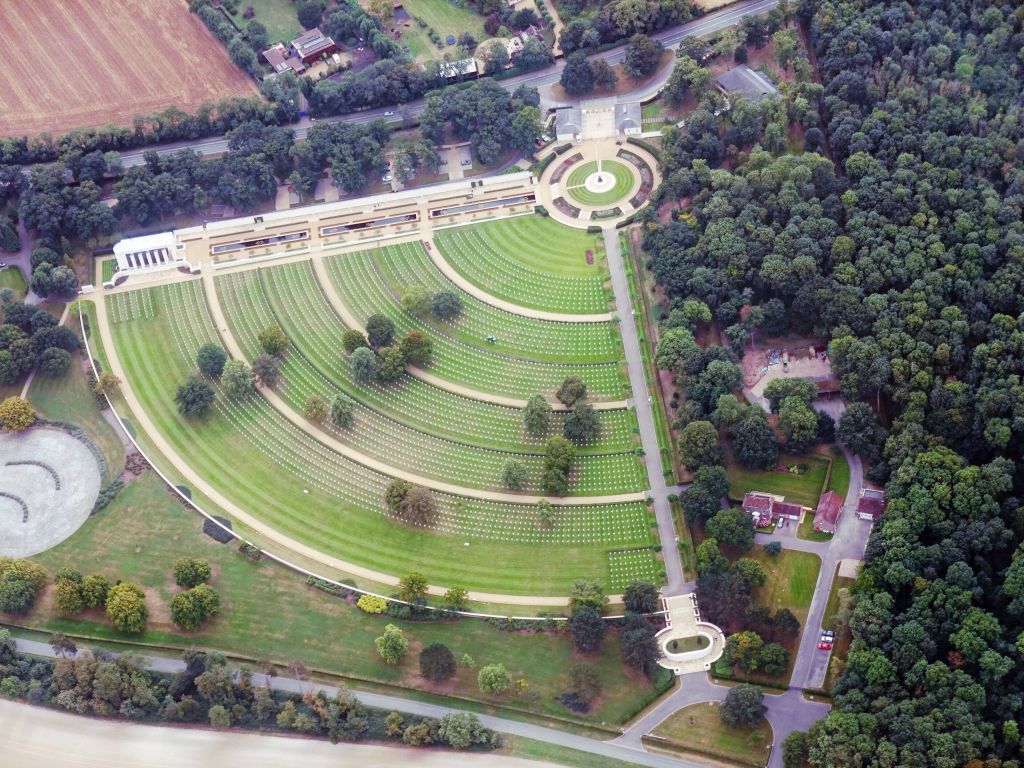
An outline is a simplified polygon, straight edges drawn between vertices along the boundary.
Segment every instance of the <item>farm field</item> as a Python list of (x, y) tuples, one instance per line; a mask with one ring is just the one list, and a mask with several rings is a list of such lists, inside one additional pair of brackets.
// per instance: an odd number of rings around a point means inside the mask
[[(641, 501), (610, 505), (559, 506), (553, 527), (539, 526), (534, 507), (435, 493), (439, 509), (434, 531), (397, 524), (387, 516), (382, 498), (389, 479), (336, 453), (295, 426), (259, 395), (241, 403), (218, 396), (215, 409), (204, 419), (180, 418), (172, 401), (175, 389), (192, 368), (196, 350), (205, 342), (218, 340), (198, 280), (114, 295), (109, 300), (113, 340), (130, 385), (160, 433), (180, 455), (187, 457), (192, 469), (225, 496), (287, 536), (354, 563), (396, 574), (419, 569), (434, 584), (463, 586), (472, 590), (540, 595), (563, 594), (576, 577), (592, 576), (611, 584), (610, 551), (648, 547), (651, 537), (647, 513)], [(629, 566), (651, 578), (653, 559), (634, 559)], [(615, 582), (628, 581), (632, 573), (617, 570)], [(535, 563), (547, 561), (553, 567), (538, 570)]]
[[(433, 343), (434, 355), (428, 369), (440, 378), (481, 391), (526, 399), (539, 392), (551, 397), (566, 376), (578, 376), (587, 383), (591, 398), (595, 400), (613, 400), (624, 398), (624, 383), (618, 360), (614, 359), (599, 363), (554, 362), (502, 356), (482, 347), (459, 340), (412, 316), (402, 308), (399, 297), (391, 292), (382, 275), (380, 265), (393, 260), (394, 249), (420, 248), (419, 243), (327, 257), (326, 265), (334, 287), (351, 313), (362, 323), (374, 313), (383, 313), (394, 322), (398, 336), (415, 329), (425, 332)], [(542, 338), (537, 340), (538, 347), (545, 346)]]
[[(130, 637), (113, 630), (101, 612), (88, 611), (74, 619), (59, 618), (52, 604), (52, 586), (42, 595), (33, 612), (18, 622), (45, 632), (61, 631), (117, 643), (118, 650), (130, 650), (134, 642), (170, 649), (213, 648), (245, 658), (267, 659), (283, 668), (296, 659), (310, 670), (342, 675), (354, 681), (406, 687), (429, 693), (436, 689), (419, 677), (417, 658), (420, 648), (435, 641), (448, 645), (459, 659), (468, 652), (479, 665), (503, 662), (514, 677), (526, 677), (531, 696), (482, 697), (478, 689), (475, 670), (460, 669), (455, 679), (438, 692), (543, 714), (611, 723), (622, 722), (657, 695), (653, 685), (626, 672), (621, 662), (618, 635), (610, 632), (601, 652), (589, 660), (602, 682), (603, 694), (587, 716), (575, 716), (554, 699), (567, 688), (569, 668), (576, 659), (569, 636), (563, 633), (506, 633), (482, 621), (436, 622), (406, 622), (386, 616), (370, 616), (347, 602), (307, 586), (303, 577), (267, 560), (253, 563), (240, 556), (233, 544), (222, 545), (201, 533), (200, 518), (168, 494), (156, 474), (149, 471), (131, 483), (107, 509), (89, 519), (73, 537), (35, 558), (52, 575), (62, 566), (137, 583), (144, 588), (151, 615), (146, 633)], [(221, 596), (222, 611), (195, 632), (183, 632), (171, 623), (165, 606), (177, 590), (169, 576), (175, 559), (185, 554), (209, 560), (213, 571), (212, 584)], [(410, 652), (399, 665), (383, 664), (372, 643), (389, 622), (399, 625), (410, 640)]]
[[(174, 106), (191, 113), (202, 104), (236, 96), (257, 97), (258, 91), (252, 80), (231, 63), (224, 48), (182, 1), (148, 0), (127, 4), (113, 0), (64, 0), (58, 3), (39, 3), (32, 0), (6, 0), (0, 6), (0, 45), (7, 51), (34, 52), (30, 55), (8, 55), (0, 85), (0, 137), (48, 132), (55, 135), (74, 129), (109, 125), (131, 125), (133, 118)], [(53, 44), (54, 35), (59, 35), (59, 44)]]
[[(530, 216), (512, 218), (475, 225), (442, 230), (435, 233), (434, 242), (450, 265), (465, 278), (491, 295), (524, 307), (555, 312), (587, 314), (608, 312), (610, 292), (605, 288), (606, 274), (603, 249), (597, 237), (580, 230), (566, 227), (546, 217)], [(592, 252), (593, 264), (588, 264), (586, 253)]]

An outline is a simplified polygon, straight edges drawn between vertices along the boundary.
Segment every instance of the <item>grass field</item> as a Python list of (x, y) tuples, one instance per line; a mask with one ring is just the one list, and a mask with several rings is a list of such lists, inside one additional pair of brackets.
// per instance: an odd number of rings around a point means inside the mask
[(832, 463), (827, 490), (833, 491), (845, 500), (849, 490), (851, 475), (851, 471), (848, 463), (843, 453), (839, 449), (832, 448), (830, 452), (832, 459)]
[(394, 322), (398, 336), (415, 329), (426, 333), (433, 343), (433, 359), (427, 368), (437, 377), (481, 391), (526, 399), (539, 392), (551, 397), (566, 376), (577, 376), (586, 381), (592, 400), (613, 400), (624, 397), (624, 381), (617, 358), (603, 362), (580, 363), (531, 360), (527, 358), (501, 356), (486, 348), (459, 340), (412, 316), (402, 308), (399, 297), (392, 293), (382, 275), (381, 264), (391, 261), (404, 250), (421, 248), (417, 242), (378, 250), (344, 254), (327, 258), (326, 265), (333, 285), (348, 309), (360, 323), (373, 314), (382, 312)]
[[(825, 678), (824, 689), (830, 692), (835, 681), (845, 667), (852, 638), (848, 625), (842, 627), (836, 616), (839, 606), (839, 589), (852, 589), (857, 579), (836, 575), (832, 582), (823, 619), (823, 627), (837, 632), (836, 640), (830, 655), (829, 667)], [(838, 573), (839, 564), (836, 568)]]
[(243, 15), (246, 7), (251, 6), (254, 12), (253, 19), (261, 23), (266, 27), (270, 43), (282, 42), (287, 46), (290, 41), (302, 33), (302, 28), (298, 21), (297, 14), (297, 4), (288, 0), (245, 0), (238, 3), (236, 13), (230, 14), (237, 25), (244, 29), (248, 21)]
[(754, 590), (755, 602), (768, 608), (773, 612), (784, 607), (789, 609), (800, 621), (802, 627), (805, 622), (822, 563), (816, 554), (784, 549), (777, 557), (766, 554), (762, 545), (758, 545), (745, 555), (758, 561), (767, 572), (766, 584)]
[(9, 288), (14, 291), (16, 298), (20, 299), (24, 297), (26, 289), (26, 283), (23, 275), (18, 267), (10, 266), (0, 270), (0, 289)]
[[(490, 37), (484, 29), (484, 18), (470, 9), (457, 6), (447, 0), (405, 0), (404, 9), (415, 19), (420, 19), (435, 30), (443, 42), (448, 35), (458, 38), (462, 32), (469, 32), (479, 43)], [(446, 52), (453, 54), (457, 47), (446, 45), (439, 49), (429, 38), (426, 31), (412, 21), (407, 28), (404, 24), (399, 27), (402, 33), (400, 43), (409, 47), (411, 55), (418, 60), (441, 59)], [(394, 26), (393, 22), (387, 26)]]
[[(634, 183), (634, 174), (626, 164), (612, 160), (586, 162), (572, 169), (566, 183), (566, 189), (569, 196), (579, 204), (591, 207), (611, 205), (619, 201), (627, 195)], [(614, 185), (606, 191), (596, 192), (589, 190), (584, 186), (587, 179), (595, 173), (611, 175), (614, 179)]]
[(463, 312), (452, 321), (439, 321), (428, 315), (421, 319), (446, 335), (497, 354), (534, 360), (565, 362), (595, 362), (604, 363), (618, 360), (622, 355), (617, 327), (611, 321), (592, 323), (550, 322), (511, 313), (484, 302), (454, 285), (435, 265), (420, 243), (410, 243), (386, 248), (377, 253), (377, 266), (392, 293), (400, 297), (410, 286), (425, 287), (429, 292), (452, 291), (461, 297)]
[[(815, 455), (795, 455), (781, 454), (777, 464), (781, 466), (809, 465), (805, 473), (747, 470), (734, 460), (730, 461), (727, 467), (730, 479), (729, 498), (740, 501), (747, 491), (757, 491), (784, 495), (788, 501), (812, 508), (816, 507), (822, 491), (828, 466), (828, 459)], [(847, 485), (849, 471), (847, 466)]]
[(691, 705), (677, 711), (655, 728), (654, 735), (661, 737), (667, 741), (653, 740), (645, 743), (657, 747), (664, 746), (674, 752), (690, 752), (744, 766), (759, 768), (765, 764), (773, 739), (772, 727), (765, 719), (758, 726), (731, 728), (723, 723), (719, 714), (719, 704), (709, 702)]
[[(524, 307), (566, 313), (599, 313), (608, 311), (610, 295), (604, 286), (608, 278), (603, 249), (598, 238), (581, 230), (564, 226), (547, 217), (524, 216), (476, 225), (441, 230), (435, 233), (435, 244), (452, 267), (468, 280), (493, 296)], [(592, 253), (593, 264), (588, 264), (587, 251)]]
[[(94, 399), (83, 371), (79, 355), (75, 354), (70, 368), (65, 375), (59, 377), (35, 376), (29, 389), (28, 398), (35, 408), (50, 420), (76, 424), (83, 430), (102, 452), (108, 463), (107, 475), (103, 479), (104, 484), (119, 476), (124, 464), (125, 454), (123, 445), (117, 433), (96, 408)], [(76, 321), (72, 321), (72, 328), (77, 330)]]
[(805, 513), (798, 527), (797, 532), (798, 537), (806, 540), (820, 542), (830, 541), (833, 538), (833, 534), (823, 532), (815, 531), (813, 527), (814, 517), (814, 513), (811, 511)]
[[(86, 612), (80, 620), (56, 617), (48, 590), (25, 622), (34, 628), (122, 641), (134, 641), (173, 648), (214, 648), (248, 657), (271, 660), (283, 668), (291, 661), (300, 660), (307, 668), (370, 681), (500, 703), (540, 715), (573, 716), (554, 699), (567, 685), (568, 669), (576, 658), (568, 635), (504, 633), (481, 621), (411, 623), (366, 615), (347, 602), (306, 586), (302, 577), (268, 561), (253, 563), (240, 556), (233, 545), (220, 545), (200, 532), (200, 518), (173, 499), (155, 474), (147, 473), (129, 485), (105, 511), (89, 519), (73, 537), (36, 558), (52, 574), (61, 567), (73, 567), (86, 573), (102, 572), (112, 579), (134, 580), (145, 588), (151, 619), (146, 633), (129, 638), (110, 628), (102, 616)], [(475, 671), (460, 668), (456, 681), (435, 689), (418, 677), (417, 652), (432, 641), (446, 643), (459, 659), (468, 652), (479, 666), (494, 662), (504, 663), (514, 677), (526, 677), (531, 692), (525, 696), (482, 697), (477, 688)], [(213, 567), (213, 585), (221, 595), (222, 612), (196, 632), (184, 634), (170, 623), (166, 605), (177, 590), (170, 575), (174, 559), (186, 554), (207, 559)], [(624, 673), (616, 634), (609, 635), (602, 652), (592, 660), (605, 691), (588, 720), (618, 724), (656, 695), (652, 685)], [(399, 666), (383, 664), (372, 643), (389, 621), (401, 626), (410, 642), (410, 653)]]
[[(216, 408), (204, 419), (183, 419), (172, 404), (175, 389), (192, 368), (196, 349), (217, 337), (197, 281), (114, 295), (111, 301), (112, 332), (127, 379), (158, 430), (201, 477), (233, 501), (288, 536), (355, 563), (396, 574), (419, 570), (433, 583), (486, 591), (528, 594), (563, 594), (576, 577), (589, 576), (609, 580), (608, 551), (651, 543), (647, 513), (641, 503), (608, 506), (558, 507), (558, 520), (551, 529), (541, 528), (532, 507), (435, 494), (439, 509), (434, 531), (400, 525), (384, 514), (383, 495), (388, 479), (332, 451), (291, 424), (259, 395), (241, 403), (219, 396)], [(536, 562), (551, 562), (550, 568), (536, 569)]]
[[(363, 403), (368, 386), (356, 383), (347, 369), (337, 383), (312, 362), (316, 360), (329, 363), (332, 356), (343, 369), (348, 367), (331, 340), (331, 332), (323, 333), (320, 323), (329, 322), (331, 308), (316, 309), (323, 296), (306, 263), (218, 277), (218, 293), (232, 329), (250, 360), (259, 353), (258, 332), (277, 321), (291, 337), (294, 349), (285, 362), (282, 395), (300, 413), (309, 396), (317, 394), (330, 401), (341, 391)], [(434, 434), (432, 424), (439, 421), (448, 422), (445, 434), (459, 432), (459, 426), (444, 407), (447, 400), (463, 400), (428, 385), (439, 401), (433, 408), (416, 410), (400, 396), (394, 402), (397, 412), (393, 418), (369, 405), (357, 408), (357, 424), (348, 430), (326, 426), (338, 439), (396, 467), (415, 468), (416, 472), (468, 487), (501, 490), (500, 479), (506, 461), (519, 460), (529, 468), (531, 479), (526, 490), (538, 490), (543, 461), (537, 441), (515, 443), (512, 448), (489, 439), (486, 424), (475, 437), (464, 433), (454, 439)], [(608, 438), (625, 450), (609, 454), (599, 443), (580, 459), (580, 471), (572, 492), (578, 495), (595, 495), (640, 489), (642, 479), (638, 461), (630, 448), (624, 425), (607, 429)], [(625, 411), (608, 417), (608, 424), (618, 424)], [(522, 416), (516, 410), (516, 432)], [(615, 436), (625, 438), (626, 444), (619, 443)], [(378, 388), (389, 392), (396, 387)]]
[[(187, 3), (162, 0), (142, 0), (128, 5), (118, 0), (64, 0), (59, 3), (39, 3), (32, 0), (7, 0), (0, 5), (0, 47), (9, 51), (45, 51), (45, 55), (9, 56), (0, 85), (0, 137), (38, 134), (44, 131), (56, 135), (75, 128), (131, 124), (135, 115), (147, 115), (172, 106), (191, 113), (200, 105), (235, 96), (257, 97), (258, 91), (253, 81), (230, 62), (226, 49), (188, 9)], [(52, 43), (56, 33), (60, 44)]]

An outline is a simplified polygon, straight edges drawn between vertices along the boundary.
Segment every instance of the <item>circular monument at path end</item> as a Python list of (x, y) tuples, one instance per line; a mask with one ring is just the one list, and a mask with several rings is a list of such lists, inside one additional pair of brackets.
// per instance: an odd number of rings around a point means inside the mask
[(101, 481), (100, 465), (90, 446), (65, 431), (47, 427), (36, 427), (21, 433), (0, 433), (0, 556), (27, 557), (49, 549), (72, 535), (88, 518), (100, 491)]

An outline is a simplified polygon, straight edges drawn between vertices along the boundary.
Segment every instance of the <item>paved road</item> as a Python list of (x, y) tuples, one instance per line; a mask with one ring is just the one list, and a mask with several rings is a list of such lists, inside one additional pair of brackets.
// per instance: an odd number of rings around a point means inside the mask
[[(483, 724), (496, 731), (533, 739), (561, 746), (654, 768), (703, 768), (702, 764), (644, 752), (637, 747), (612, 741), (602, 741), (541, 726), (488, 715), (479, 715)], [(462, 711), (457, 708), (416, 701), (394, 696), (356, 691), (357, 698), (365, 705), (387, 710), (394, 710), (422, 717), (438, 718), (449, 713)], [(268, 684), (272, 689), (296, 693), (323, 691), (332, 698), (337, 692), (338, 687), (298, 680), (288, 677), (268, 677), (262, 674), (253, 674), (253, 682), (258, 685)], [(182, 660), (156, 656), (146, 656), (147, 666), (154, 671), (172, 673), (182, 670), (185, 666)], [(44, 657), (55, 657), (53, 650), (47, 643), (23, 639), (15, 639), (18, 651)]]
[(606, 225), (603, 229), (604, 239), (620, 330), (638, 422), (650, 487), (649, 495), (654, 498), (654, 507), (667, 577), (667, 584), (663, 591), (667, 595), (682, 593), (687, 588), (678, 547), (675, 528), (662, 465), (660, 449), (650, 396), (643, 396), (648, 392), (641, 350), (617, 231), (613, 225)]
[(65, 712), (9, 701), (0, 701), (0, 721), (4, 726), (0, 744), (0, 768), (23, 768), (28, 765), (49, 768), (180, 768), (279, 768), (283, 766), (301, 766), (305, 768), (335, 768), (339, 766), (364, 766), (368, 768), (403, 768), (412, 761), (419, 768), (558, 768), (554, 763), (540, 763), (502, 755), (349, 743), (331, 744), (325, 740), (199, 728), (179, 728), (82, 717)]
[[(740, 22), (745, 16), (765, 14), (778, 4), (778, 0), (742, 0), (727, 8), (653, 35), (669, 48), (677, 48), (683, 37), (708, 35)], [(227, 149), (227, 142), (222, 138), (209, 138), (150, 146), (139, 150), (122, 153), (122, 164), (126, 167), (142, 164), (144, 152), (154, 150), (160, 155), (189, 147), (204, 154), (224, 153)], [(543, 89), (558, 82), (565, 63), (563, 58), (547, 68), (499, 81), (504, 88), (511, 91), (522, 85)], [(390, 106), (348, 114), (322, 118), (324, 122), (344, 121), (359, 124), (385, 118), (383, 113), (394, 111), (416, 118), (424, 109), (424, 100), (418, 99), (400, 109)], [(649, 99), (658, 92), (670, 76), (670, 67), (642, 89), (619, 97), (623, 100)], [(625, 56), (625, 45), (621, 45), (590, 58), (603, 58), (611, 64), (621, 63)], [(296, 140), (304, 139), (309, 129), (316, 122), (310, 118), (304, 118), (292, 125)], [(561, 104), (547, 95), (541, 105), (546, 109)], [(401, 122), (401, 114), (389, 118), (395, 122)]]

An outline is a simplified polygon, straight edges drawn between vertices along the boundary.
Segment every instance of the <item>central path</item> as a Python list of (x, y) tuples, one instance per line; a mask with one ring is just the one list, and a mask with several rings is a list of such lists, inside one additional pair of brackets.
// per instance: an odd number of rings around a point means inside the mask
[(669, 491), (664, 478), (659, 441), (654, 422), (651, 397), (647, 385), (642, 354), (629, 292), (629, 287), (619, 242), (618, 232), (611, 223), (602, 228), (622, 341), (635, 404), (641, 439), (654, 507), (667, 577), (664, 593), (668, 595), (681, 593), (686, 587), (671, 508), (668, 498)]

